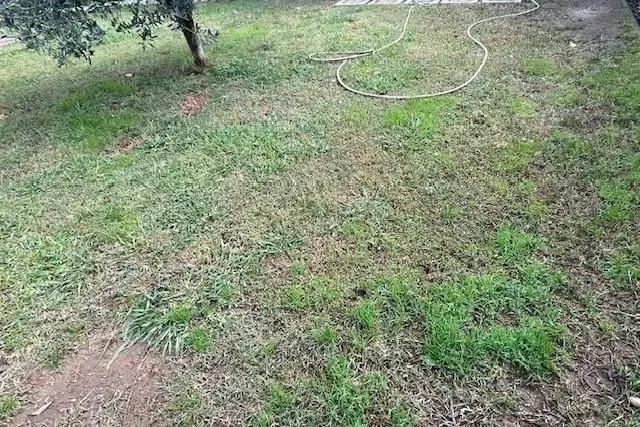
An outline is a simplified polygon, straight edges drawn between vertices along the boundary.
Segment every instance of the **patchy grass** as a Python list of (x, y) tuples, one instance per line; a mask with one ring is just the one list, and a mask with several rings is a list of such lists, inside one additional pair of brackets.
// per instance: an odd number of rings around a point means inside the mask
[(425, 348), (425, 356), (428, 363), (463, 373), (473, 371), (478, 365), (498, 361), (518, 368), (528, 375), (538, 376), (554, 372), (560, 349), (562, 332), (557, 323), (557, 313), (552, 304), (552, 293), (561, 282), (556, 275), (545, 270), (543, 266), (531, 265), (523, 268), (519, 280), (514, 281), (498, 276), (468, 277), (457, 283), (443, 285), (433, 290), (425, 302), (424, 309), (428, 324), (428, 333)]
[[(124, 347), (137, 341), (171, 362), (173, 368), (162, 389), (163, 409), (153, 425), (363, 426), (455, 425), (481, 419), (489, 425), (516, 424), (524, 419), (540, 424), (632, 424), (634, 418), (623, 394), (637, 389), (637, 297), (639, 286), (640, 121), (637, 71), (640, 47), (625, 37), (615, 6), (606, 10), (596, 37), (566, 18), (581, 12), (569, 3), (541, 9), (536, 20), (495, 21), (480, 35), (492, 52), (482, 75), (467, 89), (445, 97), (392, 103), (356, 97), (332, 85), (336, 66), (311, 63), (306, 56), (315, 50), (360, 49), (390, 41), (403, 21), (403, 8), (335, 8), (328, 2), (254, 2), (242, 0), (198, 5), (201, 26), (221, 29), (218, 43), (207, 47), (210, 67), (196, 75), (180, 34), (162, 29), (150, 50), (141, 51), (135, 36), (107, 32), (107, 44), (98, 50), (92, 67), (78, 62), (62, 67), (15, 44), (0, 51), (0, 418), (12, 421), (38, 392), (29, 375), (35, 369), (63, 371), (83, 341), (106, 332)], [(463, 82), (481, 61), (480, 51), (462, 36), (467, 23), (490, 16), (493, 10), (519, 11), (522, 4), (416, 8), (406, 42), (388, 51), (344, 66), (344, 78), (359, 89), (390, 93), (421, 93), (445, 89)], [(104, 414), (103, 424), (117, 424), (110, 414), (126, 411), (102, 405), (92, 413)], [(69, 414), (59, 425), (81, 424)], [(572, 404), (553, 406), (545, 396)]]
[[(380, 403), (379, 399), (386, 395), (387, 379), (379, 372), (366, 372), (357, 377), (353, 375), (349, 360), (343, 357), (332, 356), (328, 358), (323, 374), (320, 379), (299, 384), (289, 389), (280, 384), (268, 385), (266, 405), (261, 412), (248, 421), (248, 425), (255, 426), (266, 426), (277, 424), (301, 423), (308, 425), (320, 424), (334, 426), (342, 425), (349, 426), (364, 425), (368, 414), (374, 411)], [(398, 414), (396, 418), (402, 419)]]
[(513, 98), (511, 101), (511, 109), (514, 114), (521, 117), (527, 118), (536, 117), (536, 108), (533, 104), (528, 101), (518, 98)]
[(406, 106), (389, 108), (385, 111), (383, 122), (385, 126), (394, 129), (400, 129), (404, 131), (412, 133), (420, 137), (434, 137), (440, 129), (447, 114), (451, 109), (454, 103), (451, 98), (438, 98), (427, 100), (413, 100), (408, 102)]
[(521, 68), (522, 73), (528, 76), (534, 76), (547, 77), (551, 76), (557, 72), (557, 65), (553, 60), (544, 58), (526, 58), (523, 62)]
[(529, 255), (533, 253), (540, 245), (540, 238), (534, 235), (508, 227), (502, 227), (498, 233), (497, 241), (500, 255), (502, 258), (508, 261), (520, 262)]

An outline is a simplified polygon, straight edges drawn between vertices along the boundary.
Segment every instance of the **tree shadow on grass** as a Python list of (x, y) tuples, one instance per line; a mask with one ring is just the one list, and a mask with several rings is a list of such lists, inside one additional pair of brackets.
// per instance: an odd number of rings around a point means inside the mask
[(210, 66), (202, 73), (198, 73), (191, 64), (191, 57), (176, 34), (160, 39), (156, 48), (143, 51), (131, 38), (111, 43), (98, 52), (92, 65), (79, 62), (60, 68), (50, 59), (17, 47), (0, 59), (0, 67), (6, 67), (5, 75), (0, 77), (0, 112), (4, 115), (0, 125), (0, 159), (7, 169), (18, 168), (24, 160), (53, 148), (65, 151), (98, 152), (122, 139), (136, 138), (146, 133), (152, 134), (181, 120), (179, 113), (181, 103), (188, 95), (205, 92), (210, 97), (221, 96), (235, 84), (261, 91), (294, 75), (312, 74), (312, 69), (301, 55), (278, 55), (268, 46), (238, 46), (233, 51), (215, 46), (209, 48)]

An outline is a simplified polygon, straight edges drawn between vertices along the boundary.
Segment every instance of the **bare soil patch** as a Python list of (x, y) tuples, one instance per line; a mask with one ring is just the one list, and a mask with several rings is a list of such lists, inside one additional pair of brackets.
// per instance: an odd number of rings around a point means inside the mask
[(123, 352), (109, 365), (110, 359), (119, 344), (110, 343), (107, 337), (103, 336), (99, 338), (89, 338), (79, 346), (76, 353), (68, 358), (59, 372), (52, 372), (44, 370), (34, 373), (29, 380), (31, 395), (30, 404), (23, 405), (24, 411), (14, 421), (13, 426), (96, 425), (143, 426), (153, 425), (157, 415), (163, 407), (163, 400), (161, 396), (160, 381), (167, 375), (168, 365), (158, 355), (148, 352), (141, 346), (135, 346)]
[(185, 117), (189, 117), (194, 116), (200, 112), (204, 108), (206, 104), (206, 99), (204, 95), (191, 95), (181, 102), (180, 111), (181, 116)]

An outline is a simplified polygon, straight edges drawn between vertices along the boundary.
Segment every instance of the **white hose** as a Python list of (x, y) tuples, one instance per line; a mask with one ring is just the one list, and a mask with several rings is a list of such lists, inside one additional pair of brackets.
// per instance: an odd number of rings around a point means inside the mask
[(398, 95), (380, 94), (368, 92), (356, 89), (345, 83), (342, 77), (341, 72), (344, 66), (351, 60), (375, 54), (395, 45), (404, 39), (412, 13), (416, 7), (430, 5), (427, 3), (419, 3), (418, 0), (414, 0), (415, 3), (409, 8), (402, 31), (398, 38), (387, 44), (380, 47), (361, 51), (331, 52), (317, 52), (309, 55), (309, 60), (320, 62), (335, 62), (342, 61), (336, 72), (337, 81), (346, 90), (359, 95), (375, 98), (397, 100), (404, 100), (424, 98), (430, 98), (449, 94), (460, 90), (471, 84), (478, 76), (484, 67), (489, 57), (489, 52), (486, 46), (471, 33), (472, 29), (480, 24), (500, 19), (525, 15), (538, 10), (540, 6), (536, 0), (531, 0), (535, 7), (520, 12), (490, 17), (474, 22), (467, 28), (466, 32), (467, 36), (483, 49), (484, 55), (481, 63), (473, 75), (465, 82), (453, 88), (438, 92), (416, 95)]

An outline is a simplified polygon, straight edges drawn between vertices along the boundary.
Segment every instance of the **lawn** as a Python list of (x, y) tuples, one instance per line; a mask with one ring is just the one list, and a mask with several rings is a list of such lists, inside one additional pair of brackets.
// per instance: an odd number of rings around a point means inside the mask
[[(218, 42), (207, 46), (208, 66), (204, 73), (195, 73), (181, 34), (162, 29), (152, 49), (141, 50), (137, 36), (109, 32), (91, 65), (77, 61), (59, 69), (53, 60), (14, 45), (0, 49), (0, 424), (18, 425), (48, 400), (54, 403), (34, 419), (59, 425), (302, 426), (587, 425), (640, 426), (640, 411), (627, 401), (640, 392), (640, 42), (618, 0), (545, 2), (535, 15), (487, 24), (477, 30), (492, 55), (479, 79), (463, 91), (436, 99), (394, 102), (357, 97), (335, 85), (335, 65), (308, 61), (313, 51), (357, 49), (393, 40), (406, 15), (403, 7), (333, 7), (331, 2), (237, 1), (198, 5), (200, 25), (221, 30)], [(345, 67), (345, 79), (359, 88), (384, 93), (417, 93), (442, 89), (463, 82), (483, 58), (479, 49), (463, 36), (466, 26), (480, 18), (523, 9), (524, 5), (450, 6), (417, 8), (405, 43)]]

